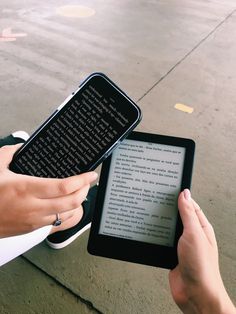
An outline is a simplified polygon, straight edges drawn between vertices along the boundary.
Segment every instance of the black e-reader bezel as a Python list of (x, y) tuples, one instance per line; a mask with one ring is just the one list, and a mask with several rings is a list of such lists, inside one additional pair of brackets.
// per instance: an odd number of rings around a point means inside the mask
[[(174, 246), (170, 247), (121, 238), (99, 234), (99, 230), (101, 221), (109, 173), (111, 161), (113, 154), (107, 159), (105, 160), (102, 166), (97, 195), (94, 214), (88, 243), (88, 252), (94, 255), (131, 262), (160, 267), (169, 269), (173, 269), (178, 264), (177, 249), (178, 241), (183, 231), (183, 227), (179, 213), (177, 219)], [(185, 154), (182, 178), (181, 187), (181, 191), (187, 188), (190, 190), (195, 148), (195, 142), (190, 139), (161, 135), (137, 132), (131, 132), (127, 138), (128, 139), (161, 144), (172, 146), (183, 147), (185, 148)]]

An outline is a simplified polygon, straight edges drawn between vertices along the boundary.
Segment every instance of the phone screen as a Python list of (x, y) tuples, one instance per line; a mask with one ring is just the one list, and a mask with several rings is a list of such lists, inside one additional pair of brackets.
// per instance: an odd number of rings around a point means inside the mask
[(94, 169), (102, 159), (109, 149), (137, 125), (140, 120), (140, 112), (138, 107), (106, 77), (100, 74), (95, 74), (88, 79), (63, 108), (50, 119), (26, 144), (15, 157), (11, 168), (17, 172), (43, 177), (66, 177)]
[(112, 155), (107, 185), (99, 230), (99, 234), (109, 236), (172, 247), (174, 244), (178, 211), (177, 205), (177, 201), (181, 186), (186, 148), (182, 147), (149, 142), (125, 139)]

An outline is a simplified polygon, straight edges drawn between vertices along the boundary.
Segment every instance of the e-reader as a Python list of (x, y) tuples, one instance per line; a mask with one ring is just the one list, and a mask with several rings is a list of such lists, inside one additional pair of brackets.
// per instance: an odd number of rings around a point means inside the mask
[(178, 263), (177, 250), (178, 240), (182, 233), (183, 228), (178, 211), (177, 201), (179, 193), (186, 188), (190, 189), (194, 157), (195, 145), (194, 141), (190, 139), (138, 132), (132, 132), (120, 145), (107, 160), (103, 162), (88, 245), (88, 252), (94, 255), (170, 269), (174, 268)]

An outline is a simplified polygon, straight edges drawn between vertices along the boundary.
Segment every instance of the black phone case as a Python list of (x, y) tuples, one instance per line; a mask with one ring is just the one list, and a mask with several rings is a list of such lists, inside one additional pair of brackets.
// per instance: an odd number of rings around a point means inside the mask
[(19, 173), (43, 177), (66, 177), (95, 169), (135, 127), (141, 121), (141, 112), (138, 106), (107, 77), (101, 73), (93, 73), (81, 84), (79, 89), (65, 100), (51, 116), (47, 119), (21, 148), (16, 152), (9, 168), (13, 171)]

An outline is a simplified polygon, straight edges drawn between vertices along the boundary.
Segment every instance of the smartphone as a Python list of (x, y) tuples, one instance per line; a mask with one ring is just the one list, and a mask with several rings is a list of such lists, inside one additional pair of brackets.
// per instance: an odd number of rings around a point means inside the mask
[(68, 97), (57, 109), (34, 133), (15, 154), (9, 168), (16, 173), (25, 174), (39, 177), (62, 178), (94, 170), (137, 125), (141, 119), (141, 111), (139, 107), (117, 86), (105, 75), (101, 73), (93, 73), (81, 84), (79, 88)]

